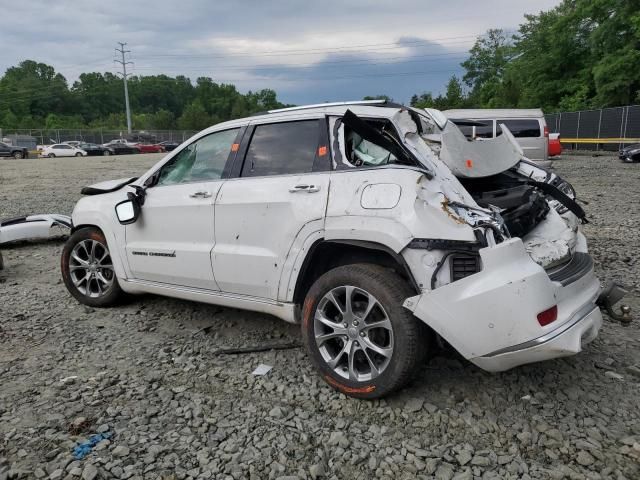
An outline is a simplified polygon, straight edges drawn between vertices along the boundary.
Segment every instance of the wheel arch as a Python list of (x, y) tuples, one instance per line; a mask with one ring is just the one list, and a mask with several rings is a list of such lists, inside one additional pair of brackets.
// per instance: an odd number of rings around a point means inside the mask
[(421, 292), (404, 257), (385, 245), (377, 242), (347, 239), (334, 239), (328, 240), (321, 238), (313, 243), (303, 261), (299, 270), (299, 274), (296, 279), (293, 297), (293, 302), (297, 305), (302, 305), (307, 293), (313, 284), (321, 275), (334, 268), (346, 265), (362, 263), (370, 263), (392, 269), (408, 282), (409, 286), (417, 293)]
[(128, 278), (128, 264), (123, 256), (123, 250), (120, 243), (119, 235), (110, 228), (105, 228), (105, 223), (98, 221), (96, 216), (84, 219), (80, 218), (74, 213), (74, 220), (71, 230), (71, 234), (72, 234), (84, 228), (94, 228), (99, 230), (104, 236), (107, 242), (107, 246), (110, 252), (116, 274), (119, 279), (124, 279)]

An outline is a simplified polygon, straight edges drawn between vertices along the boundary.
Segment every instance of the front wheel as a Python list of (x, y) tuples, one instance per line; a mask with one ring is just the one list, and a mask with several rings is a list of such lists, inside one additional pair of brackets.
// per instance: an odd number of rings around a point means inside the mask
[(17, 151), (13, 153), (13, 157), (16, 159), (22, 159), (24, 158), (24, 154), (22, 152), (18, 151)]
[(302, 333), (310, 358), (326, 382), (336, 390), (353, 397), (370, 399), (382, 397), (403, 387), (409, 382), (426, 358), (428, 342), (426, 327), (402, 306), (405, 299), (415, 294), (404, 279), (395, 273), (378, 265), (358, 264), (339, 267), (324, 274), (314, 283), (305, 300), (303, 311)]
[(55, 154), (51, 153), (50, 152), (47, 156), (49, 157), (47, 158), (55, 158)]
[(81, 157), (82, 155), (82, 153), (78, 152), (74, 155), (77, 157)]
[(108, 150), (104, 150), (103, 152), (103, 156), (108, 156), (110, 155), (110, 151)]
[(103, 233), (97, 228), (90, 227), (81, 229), (72, 234), (64, 246), (61, 261), (61, 268), (63, 280), (69, 292), (81, 303), (93, 307), (107, 307), (118, 303), (123, 294), (116, 277), (112, 259)]

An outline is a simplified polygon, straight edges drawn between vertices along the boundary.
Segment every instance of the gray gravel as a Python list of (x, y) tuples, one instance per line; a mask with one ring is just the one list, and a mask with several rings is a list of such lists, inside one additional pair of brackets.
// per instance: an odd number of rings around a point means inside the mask
[[(0, 274), (0, 478), (77, 479), (115, 478), (128, 479), (247, 478), (255, 479), (452, 478), (640, 479), (640, 368), (638, 323), (626, 327), (607, 321), (599, 338), (578, 356), (523, 367), (501, 374), (488, 374), (452, 356), (433, 359), (408, 389), (388, 399), (370, 402), (354, 400), (332, 391), (315, 375), (302, 349), (235, 355), (215, 355), (220, 348), (299, 340), (298, 328), (264, 315), (151, 296), (139, 297), (118, 309), (96, 310), (79, 305), (64, 289), (58, 267), (63, 240), (23, 244), (3, 248), (6, 267)], [(601, 280), (616, 279), (631, 288), (630, 305), (639, 313), (640, 271), (640, 165), (623, 165), (614, 158), (584, 156), (566, 156), (555, 164), (558, 172), (574, 183), (593, 223), (585, 226)], [(0, 161), (0, 218), (29, 213), (70, 213), (82, 185), (141, 173), (160, 157), (145, 155), (134, 157)], [(98, 433), (109, 435), (82, 460), (72, 458), (73, 447)], [(262, 362), (274, 367), (266, 376), (256, 377), (250, 373)], [(215, 328), (194, 334), (210, 324)]]

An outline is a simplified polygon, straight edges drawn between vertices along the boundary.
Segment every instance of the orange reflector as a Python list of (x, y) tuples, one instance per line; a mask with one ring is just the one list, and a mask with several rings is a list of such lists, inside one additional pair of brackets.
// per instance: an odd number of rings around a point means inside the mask
[(239, 150), (239, 146), (241, 146), (237, 143), (233, 143), (235, 144), (232, 144), (231, 149), (232, 152), (237, 152)]
[(325, 146), (320, 146), (318, 149), (318, 156), (323, 156), (327, 154), (327, 147)]
[(473, 168), (473, 161), (471, 159), (467, 159), (466, 162), (466, 167), (470, 169)]

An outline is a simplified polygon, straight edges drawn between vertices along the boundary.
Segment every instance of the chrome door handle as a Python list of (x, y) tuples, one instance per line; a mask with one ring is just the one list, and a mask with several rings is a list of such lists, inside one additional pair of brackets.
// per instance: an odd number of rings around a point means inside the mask
[(320, 186), (316, 185), (301, 184), (293, 187), (289, 189), (289, 192), (294, 193), (299, 192), (303, 192), (312, 193), (320, 191)]
[(209, 192), (204, 191), (201, 191), (188, 195), (192, 198), (209, 198), (213, 195)]

